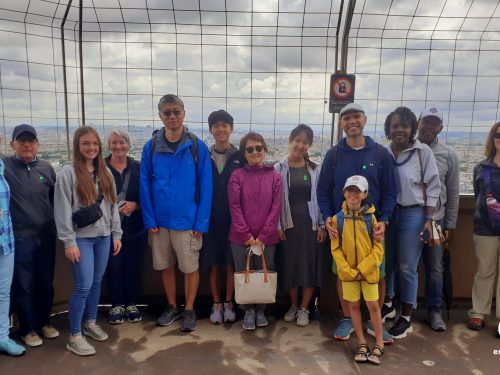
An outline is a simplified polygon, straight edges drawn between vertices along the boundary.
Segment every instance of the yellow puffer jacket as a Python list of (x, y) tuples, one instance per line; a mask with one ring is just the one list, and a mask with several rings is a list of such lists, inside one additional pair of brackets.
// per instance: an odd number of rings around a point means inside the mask
[[(382, 243), (374, 240), (373, 245), (365, 223), (361, 216), (374, 213), (375, 209), (373, 205), (365, 205), (358, 211), (352, 211), (348, 209), (345, 200), (342, 207), (344, 214), (344, 220), (342, 238), (342, 250), (339, 246), (339, 238), (333, 239), (331, 242), (332, 255), (337, 267), (337, 274), (340, 280), (345, 281), (354, 281), (359, 272), (362, 276), (362, 279), (369, 283), (378, 283), (380, 276), (380, 265), (382, 261), (384, 252)], [(337, 217), (333, 215), (332, 224), (337, 230)], [(377, 222), (375, 216), (372, 214), (374, 229)]]

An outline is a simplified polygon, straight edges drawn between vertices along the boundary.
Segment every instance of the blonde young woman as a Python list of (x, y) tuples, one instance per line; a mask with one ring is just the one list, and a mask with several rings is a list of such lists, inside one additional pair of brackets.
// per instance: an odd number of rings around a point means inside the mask
[[(121, 248), (121, 237), (122, 233), (113, 178), (105, 163), (102, 153), (102, 143), (96, 130), (90, 126), (82, 126), (75, 131), (73, 142), (73, 163), (64, 166), (56, 179), (54, 203), (55, 217), (58, 237), (64, 244), (66, 258), (71, 262), (75, 285), (69, 304), (70, 336), (66, 348), (76, 354), (83, 356), (95, 354), (95, 348), (87, 342), (83, 335), (88, 336), (97, 341), (105, 341), (109, 336), (96, 324), (97, 312), (101, 288), (101, 281), (107, 265), (111, 242), (113, 246), (113, 255), (117, 255)], [(99, 205), (103, 215), (93, 223), (78, 224), (73, 214), (96, 203)], [(85, 322), (82, 330), (82, 318)]]

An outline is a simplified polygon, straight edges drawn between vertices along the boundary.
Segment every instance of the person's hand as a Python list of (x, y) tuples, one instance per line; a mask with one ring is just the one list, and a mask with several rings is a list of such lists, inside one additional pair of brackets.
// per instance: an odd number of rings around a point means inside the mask
[(157, 233), (159, 232), (159, 228), (149, 228), (148, 231), (150, 233)]
[(254, 240), (254, 244), (259, 245), (264, 249), (265, 245), (264, 244), (261, 240), (257, 238), (257, 239)]
[(129, 201), (125, 201), (125, 205), (124, 203), (119, 209), (119, 213), (125, 216), (129, 216), (131, 214), (136, 210), (137, 210), (138, 206), (137, 202)]
[(255, 242), (255, 238), (254, 240), (253, 236), (243, 244), (247, 245), (245, 246), (250, 246), (254, 244)]
[(381, 221), (376, 223), (374, 227), (373, 236), (375, 241), (380, 242), (384, 239), (386, 228), (386, 223)]
[(66, 248), (65, 249), (65, 255), (68, 260), (72, 263), (74, 264), (79, 262), (80, 260), (80, 252), (78, 247), (77, 245)]
[(113, 240), (113, 256), (119, 255), (117, 254), (121, 251), (122, 245), (121, 240)]
[(421, 238), (422, 241), (430, 246), (432, 246), (434, 245), (434, 241), (432, 238), (432, 220), (426, 220), (424, 223), (424, 225), (421, 232), (421, 237), (425, 231), (428, 231), (430, 235), (430, 238), (427, 240)]
[(281, 241), (285, 241), (286, 239), (285, 233), (284, 231), (280, 229), (279, 231), (278, 229), (278, 235)]
[(452, 244), (454, 235), (454, 229), (449, 228), (445, 228), (443, 233), (445, 240), (445, 244), (448, 248)]
[(318, 243), (323, 243), (325, 241), (326, 237), (326, 231), (327, 230), (319, 228), (317, 232), (317, 239)]
[(333, 227), (332, 224), (332, 217), (328, 217), (326, 221), (326, 228), (330, 238), (332, 240), (338, 237), (338, 230)]
[(356, 281), (361, 281), (363, 278), (362, 274), (358, 271), (358, 273), (356, 277), (355, 278)]
[(203, 233), (198, 231), (193, 230), (192, 232), (192, 236), (195, 238), (201, 238)]

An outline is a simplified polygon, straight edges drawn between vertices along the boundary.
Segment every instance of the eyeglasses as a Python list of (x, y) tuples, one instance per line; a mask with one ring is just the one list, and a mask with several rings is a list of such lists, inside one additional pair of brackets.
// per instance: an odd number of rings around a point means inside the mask
[(176, 118), (177, 117), (181, 116), (184, 112), (181, 110), (175, 110), (173, 111), (162, 111), (163, 116), (168, 117), (169, 117), (173, 114)]
[(264, 147), (259, 145), (255, 146), (250, 146), (245, 148), (245, 150), (248, 154), (252, 154), (254, 151), (254, 150), (258, 153), (262, 152), (264, 149)]
[(500, 133), (495, 133), (494, 136), (495, 139), (499, 139), (500, 137)]
[(17, 142), (21, 144), (25, 144), (27, 143), (32, 145), (38, 142), (39, 141), (35, 138), (23, 138), (19, 139), (16, 139)]

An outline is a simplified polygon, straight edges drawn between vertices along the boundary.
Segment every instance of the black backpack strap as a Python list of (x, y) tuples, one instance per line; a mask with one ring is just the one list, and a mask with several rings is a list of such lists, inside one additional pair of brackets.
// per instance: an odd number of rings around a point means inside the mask
[(196, 184), (195, 187), (195, 203), (198, 204), (200, 203), (200, 189), (199, 185), (198, 168), (198, 144), (199, 140), (197, 136), (191, 132), (187, 131), (186, 136), (192, 141), (192, 145), (190, 147), (190, 151), (194, 161), (195, 171)]

